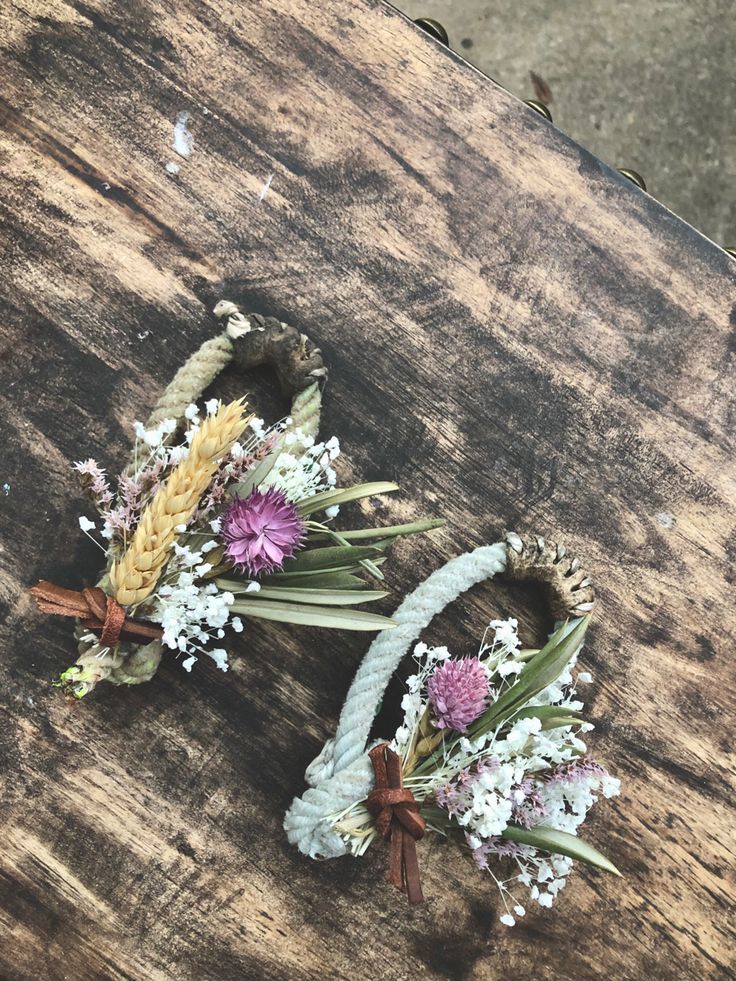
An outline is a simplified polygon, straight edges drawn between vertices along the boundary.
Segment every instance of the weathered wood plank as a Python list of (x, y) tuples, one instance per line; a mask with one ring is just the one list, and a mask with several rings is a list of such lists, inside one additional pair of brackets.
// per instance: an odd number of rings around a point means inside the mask
[[(8, 5), (0, 18), (3, 63), (0, 146), (4, 315), (0, 329), (3, 453), (0, 496), (3, 816), (0, 970), (10, 979), (445, 979), (727, 978), (732, 964), (732, 672), (736, 489), (734, 483), (734, 267), (724, 254), (377, 0), (234, 2), (139, 0), (111, 9), (97, 0), (24, 0)], [(94, 576), (99, 559), (77, 536), (78, 493), (67, 463), (89, 453), (113, 468), (126, 457), (132, 418), (143, 415), (180, 361), (214, 330), (207, 310), (223, 295), (298, 324), (320, 344), (332, 369), (323, 426), (344, 442), (343, 477), (398, 479), (404, 489), (380, 515), (393, 523), (423, 512), (447, 515), (447, 531), (397, 547), (389, 580), (402, 593), (451, 555), (515, 526), (563, 539), (584, 556), (604, 601), (587, 657), (597, 681), (590, 710), (598, 724), (596, 750), (624, 779), (624, 795), (593, 818), (593, 835), (626, 873), (623, 882), (578, 872), (553, 913), (530, 914), (510, 933), (496, 924), (493, 889), (459, 857), (425, 843), (420, 854), (429, 903), (413, 913), (382, 882), (384, 855), (315, 865), (287, 848), (281, 815), (335, 718), (367, 639), (255, 624), (227, 676), (205, 668), (190, 678), (169, 662), (154, 682), (131, 691), (108, 689), (81, 705), (67, 705), (48, 683), (74, 652), (67, 627), (38, 617), (23, 588), (42, 574), (73, 585)], [(507, 595), (478, 589), (427, 633), (467, 649)], [(170, 150), (174, 118), (189, 111), (195, 149), (186, 161)]]

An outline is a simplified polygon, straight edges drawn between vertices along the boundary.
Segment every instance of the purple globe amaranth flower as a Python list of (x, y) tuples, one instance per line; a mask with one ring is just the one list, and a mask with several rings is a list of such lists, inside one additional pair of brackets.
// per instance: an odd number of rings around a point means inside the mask
[(475, 721), (487, 707), (489, 700), (489, 680), (481, 663), (477, 657), (457, 660), (447, 660), (437, 667), (428, 681), (428, 697), (436, 718), (435, 724), (440, 730), (445, 728), (465, 733), (468, 725)]
[(293, 556), (297, 548), (301, 546), (305, 534), (303, 522), (294, 506), (279, 489), (269, 488), (266, 492), (255, 489), (244, 499), (236, 497), (222, 519), (221, 534), (226, 546), (226, 556), (237, 567), (256, 575), (280, 568), (285, 560)]

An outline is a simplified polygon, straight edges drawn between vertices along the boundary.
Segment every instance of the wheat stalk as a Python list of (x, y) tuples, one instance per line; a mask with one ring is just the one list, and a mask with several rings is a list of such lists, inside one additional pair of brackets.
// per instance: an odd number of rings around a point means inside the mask
[(123, 607), (139, 603), (151, 594), (168, 559), (171, 547), (175, 540), (177, 526), (188, 524), (221, 461), (243, 432), (249, 420), (245, 415), (245, 401), (241, 399), (224, 406), (220, 403), (216, 412), (205, 419), (192, 439), (189, 454), (172, 472), (144, 512), (128, 548), (122, 557), (114, 563), (110, 571), (110, 580), (115, 598)]

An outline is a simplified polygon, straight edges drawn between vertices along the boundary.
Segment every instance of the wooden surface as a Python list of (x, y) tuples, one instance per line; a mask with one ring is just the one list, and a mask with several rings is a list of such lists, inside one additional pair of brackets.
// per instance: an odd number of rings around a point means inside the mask
[[(0, 13), (3, 70), (0, 138), (3, 316), (0, 324), (1, 523), (2, 803), (0, 974), (9, 981), (369, 979), (698, 981), (731, 977), (733, 896), (734, 588), (736, 547), (734, 262), (379, 0), (139, 1), (110, 5), (98, 0), (10, 0)], [(96, 575), (98, 556), (77, 530), (81, 502), (69, 461), (91, 454), (113, 470), (125, 460), (133, 418), (142, 418), (183, 358), (216, 329), (207, 311), (223, 296), (298, 324), (320, 344), (331, 367), (323, 429), (343, 440), (342, 479), (396, 478), (404, 490), (380, 510), (388, 523), (422, 513), (447, 515), (447, 530), (396, 548), (389, 577), (397, 597), (449, 557), (514, 527), (561, 539), (583, 555), (603, 599), (585, 663), (597, 678), (589, 699), (595, 753), (623, 779), (622, 798), (596, 809), (587, 833), (625, 872), (623, 881), (580, 870), (552, 910), (531, 911), (512, 932), (499, 925), (494, 887), (461, 857), (427, 841), (419, 848), (428, 903), (413, 913), (383, 881), (386, 854), (314, 864), (287, 846), (280, 822), (309, 762), (333, 725), (368, 638), (254, 624), (240, 640), (228, 675), (200, 663), (190, 676), (168, 661), (154, 681), (135, 690), (103, 689), (82, 704), (68, 704), (49, 682), (75, 656), (68, 626), (36, 615), (24, 587), (42, 575), (73, 586)], [(500, 604), (496, 587), (476, 589), (424, 637), (469, 651)], [(166, 172), (175, 117), (188, 110), (195, 148), (175, 177)]]

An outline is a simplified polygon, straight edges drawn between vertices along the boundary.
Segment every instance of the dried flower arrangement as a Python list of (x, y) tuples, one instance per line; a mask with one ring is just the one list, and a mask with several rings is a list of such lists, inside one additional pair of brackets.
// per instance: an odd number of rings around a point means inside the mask
[[(240, 634), (245, 617), (305, 625), (372, 631), (393, 627), (391, 619), (354, 608), (388, 595), (381, 589), (369, 589), (366, 576), (381, 581), (385, 549), (399, 536), (437, 528), (443, 521), (430, 520), (386, 528), (341, 530), (334, 524), (342, 504), (398, 490), (396, 483), (376, 482), (337, 489), (334, 463), (339, 454), (338, 440), (317, 441), (321, 383), (327, 375), (319, 353), (296, 330), (270, 318), (244, 315), (235, 305), (223, 300), (214, 311), (228, 320), (225, 334), (206, 343), (178, 372), (145, 426), (137, 422), (133, 458), (114, 484), (92, 458), (75, 465), (87, 496), (99, 514), (96, 521), (80, 516), (80, 528), (103, 548), (108, 565), (97, 587), (76, 592), (42, 581), (31, 590), (42, 612), (77, 618), (80, 654), (75, 664), (62, 673), (59, 684), (68, 693), (80, 699), (104, 679), (117, 684), (138, 684), (153, 677), (165, 648), (175, 652), (187, 672), (205, 654), (225, 672), (229, 667), (226, 648), (211, 645), (224, 639), (226, 627)], [(231, 359), (244, 369), (266, 362), (273, 363), (285, 391), (293, 395), (292, 415), (269, 428), (247, 411), (243, 398), (224, 405), (213, 398), (201, 410), (196, 403), (199, 394)]]
[[(618, 875), (615, 865), (576, 835), (594, 801), (619, 793), (619, 782), (589, 756), (582, 736), (594, 728), (584, 720), (577, 687), (593, 680), (587, 672), (574, 672), (595, 600), (590, 580), (563, 548), (540, 538), (524, 541), (512, 533), (505, 541), (456, 558), (432, 575), (396, 611), (397, 630), (377, 637), (358, 671), (341, 715), (337, 733), (306, 772), (312, 788), (293, 803), (284, 823), (290, 840), (311, 857), (330, 857), (347, 853), (361, 856), (380, 836), (390, 841), (389, 881), (407, 893), (410, 904), (423, 901), (415, 842), (429, 832), (458, 842), (477, 866), (492, 877), (501, 896), (501, 922), (511, 927), (527, 910), (513, 892), (524, 886), (533, 902), (549, 907), (565, 884), (575, 859)], [(516, 581), (533, 579), (549, 589), (557, 627), (542, 649), (523, 649), (515, 620), (492, 620), (475, 657), (454, 658), (445, 647), (414, 646), (415, 671), (408, 677), (402, 703), (403, 721), (391, 740), (367, 749), (366, 742), (379, 694), (420, 631), (449, 602), (474, 583), (502, 572)]]

